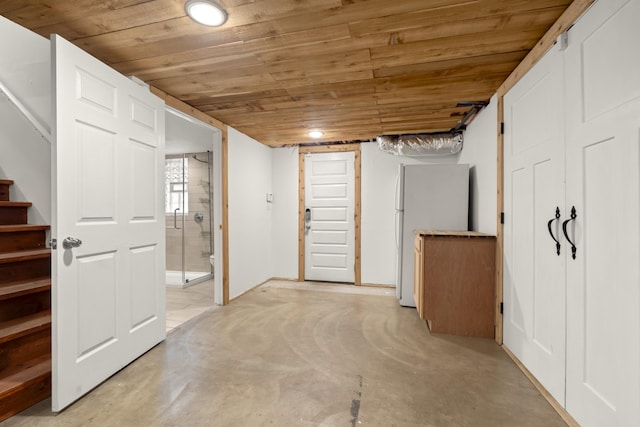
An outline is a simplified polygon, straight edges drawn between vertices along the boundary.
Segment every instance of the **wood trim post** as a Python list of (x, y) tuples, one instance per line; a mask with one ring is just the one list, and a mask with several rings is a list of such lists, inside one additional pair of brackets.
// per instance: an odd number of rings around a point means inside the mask
[(230, 301), (229, 294), (229, 236), (228, 215), (229, 201), (228, 178), (228, 130), (226, 126), (222, 130), (222, 187), (222, 242), (223, 262), (222, 264), (223, 270), (222, 274), (223, 278), (223, 305), (227, 305)]
[(298, 223), (299, 227), (298, 250), (298, 281), (303, 282), (305, 274), (305, 247), (304, 218), (304, 203), (305, 183), (304, 185), (305, 168), (304, 153), (299, 150), (299, 208)]
[(354, 214), (355, 240), (355, 254), (354, 259), (355, 265), (354, 286), (361, 286), (361, 152), (359, 144), (358, 147), (355, 151), (355, 168), (354, 172), (355, 178), (355, 210)]
[(148, 87), (152, 93), (162, 99), (166, 105), (176, 109), (205, 123), (222, 130), (226, 131), (227, 125), (182, 101), (153, 86)]
[(503, 340), (503, 315), (500, 310), (503, 302), (503, 244), (504, 236), (503, 232), (502, 215), (504, 211), (504, 138), (503, 132), (504, 110), (503, 96), (498, 95), (497, 112), (498, 119), (497, 128), (497, 220), (496, 257), (495, 308), (495, 340), (498, 344), (502, 344)]

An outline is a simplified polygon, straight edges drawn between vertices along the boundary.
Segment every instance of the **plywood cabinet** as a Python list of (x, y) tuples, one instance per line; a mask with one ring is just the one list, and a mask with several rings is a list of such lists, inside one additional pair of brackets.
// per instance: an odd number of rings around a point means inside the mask
[(495, 276), (495, 236), (472, 232), (416, 231), (415, 240), (414, 294), (416, 301), (416, 306), (421, 319), (426, 320), (431, 332), (468, 336), (494, 338)]

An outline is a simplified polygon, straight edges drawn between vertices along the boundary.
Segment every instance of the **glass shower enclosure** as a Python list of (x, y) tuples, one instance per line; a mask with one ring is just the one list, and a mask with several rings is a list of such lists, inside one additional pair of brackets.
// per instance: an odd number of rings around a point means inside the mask
[(195, 153), (186, 153), (175, 155), (167, 155), (165, 159), (165, 203), (166, 225), (166, 285), (171, 286), (186, 287), (213, 277), (212, 200), (212, 169), (213, 157), (210, 151)]

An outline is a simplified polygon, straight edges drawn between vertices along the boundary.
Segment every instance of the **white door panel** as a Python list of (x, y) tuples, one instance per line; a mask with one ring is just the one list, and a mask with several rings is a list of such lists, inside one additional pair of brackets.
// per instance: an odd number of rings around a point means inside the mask
[(540, 381), (560, 404), (564, 402), (565, 384), (565, 317), (564, 246), (559, 257), (548, 229), (549, 220), (554, 236), (559, 237), (559, 221), (555, 219), (556, 208), (564, 209), (564, 169), (562, 109), (562, 61), (560, 52), (554, 48), (504, 97), (505, 119), (505, 182), (504, 343)]
[[(640, 264), (640, 64), (636, 41), (640, 39), (640, 0), (598, 1), (568, 32), (568, 46), (557, 61), (564, 74), (562, 86), (551, 93), (542, 82), (532, 83), (552, 75), (538, 72), (548, 59), (559, 55), (555, 50), (545, 56), (505, 98), (505, 208), (507, 212), (505, 227), (505, 343), (548, 389), (550, 378), (559, 376), (552, 367), (539, 363), (543, 358), (535, 356), (556, 353), (555, 329), (566, 331), (566, 409), (582, 426), (640, 426)], [(563, 246), (560, 268), (546, 251), (544, 217), (549, 198), (556, 200), (561, 212), (561, 220), (551, 222), (551, 230)], [(521, 126), (521, 143), (509, 144), (511, 120), (517, 126), (518, 116), (510, 110), (527, 96), (527, 90), (540, 91), (528, 99), (548, 99), (545, 111), (537, 111), (529, 105), (523, 109), (531, 122)], [(556, 115), (563, 117), (565, 130), (557, 145), (564, 151), (557, 156), (549, 146), (547, 159), (537, 151), (537, 135), (548, 135), (552, 126), (541, 128)], [(556, 113), (554, 94), (563, 94), (564, 112)], [(554, 305), (566, 316), (556, 319), (544, 310), (555, 311)], [(566, 304), (559, 305), (566, 288)], [(562, 402), (551, 388), (552, 396)]]
[[(52, 36), (55, 89), (54, 174), (52, 235), (57, 238), (58, 246), (53, 253), (53, 350), (52, 359), (53, 369), (52, 410), (61, 410), (163, 339), (165, 335), (164, 302), (164, 284), (160, 279), (164, 270), (164, 224), (162, 192), (164, 149), (164, 103), (149, 92), (59, 37)], [(81, 246), (66, 249), (62, 246), (66, 236), (82, 240)]]
[(640, 277), (640, 208), (640, 57), (637, 53), (637, 42), (640, 38), (640, 0), (617, 1), (597, 2), (589, 13), (569, 33), (571, 43), (565, 53), (567, 84), (567, 101), (572, 107), (567, 112), (567, 208), (575, 207), (577, 217), (567, 227), (569, 237), (576, 243), (576, 257), (567, 259), (568, 304), (567, 309), (567, 409), (583, 426), (640, 426)]
[(305, 235), (305, 280), (330, 281), (352, 283), (355, 276), (354, 191), (354, 166), (355, 156), (354, 152), (344, 152), (340, 153), (305, 154), (305, 208), (310, 210), (310, 220), (305, 223), (307, 229)]

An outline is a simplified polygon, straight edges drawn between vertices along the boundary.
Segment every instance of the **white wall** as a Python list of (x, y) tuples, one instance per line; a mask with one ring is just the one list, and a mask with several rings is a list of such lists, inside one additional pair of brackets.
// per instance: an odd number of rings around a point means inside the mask
[(457, 156), (435, 157), (424, 157), (418, 158), (395, 156), (382, 151), (378, 147), (377, 143), (361, 144), (362, 189), (361, 228), (361, 279), (363, 284), (370, 284), (395, 285), (396, 276), (395, 269), (396, 246), (395, 227), (395, 202), (396, 180), (399, 164), (408, 164), (457, 163)]
[[(36, 224), (51, 224), (51, 144), (42, 138), (32, 125), (24, 118), (7, 98), (3, 94), (0, 98), (0, 178), (14, 180), (15, 184), (11, 189), (11, 198), (15, 201), (28, 201), (33, 203), (33, 207), (29, 210), (29, 222)], [(37, 119), (45, 129), (50, 130), (52, 102), (51, 98), (50, 61), (50, 46), (48, 40), (0, 16), (0, 80), (25, 106)]]
[[(415, 158), (394, 156), (381, 151), (375, 143), (361, 143), (362, 191), (361, 258), (362, 284), (395, 285), (395, 193), (398, 164), (466, 163), (470, 165), (470, 225), (472, 230), (492, 234), (496, 233), (496, 201), (497, 183), (496, 179), (497, 137), (497, 102), (494, 96), (488, 106), (478, 114), (465, 133), (463, 151), (456, 156)], [(297, 278), (297, 256), (298, 234), (297, 216), (298, 162), (297, 150), (286, 148), (273, 149), (273, 185), (274, 191), (273, 234), (274, 276), (288, 278)]]
[(492, 234), (496, 233), (496, 201), (497, 183), (496, 179), (497, 139), (497, 102), (494, 95), (489, 105), (477, 115), (465, 132), (463, 150), (457, 156), (415, 158), (394, 156), (380, 151), (375, 143), (361, 144), (362, 159), (362, 283), (395, 285), (395, 194), (396, 178), (399, 164), (466, 163), (470, 165), (470, 226), (472, 230)]
[(292, 148), (272, 148), (273, 186), (272, 227), (272, 250), (274, 262), (274, 277), (289, 279), (298, 279), (298, 273), (298, 150), (297, 146)]
[(490, 100), (490, 104), (477, 115), (468, 128), (464, 136), (464, 148), (460, 154), (459, 163), (470, 163), (470, 225), (472, 230), (495, 235), (497, 228), (497, 123), (497, 98), (495, 94)]
[[(272, 193), (272, 153), (270, 148), (229, 127), (228, 132), (228, 171), (229, 193), (229, 284), (230, 298), (234, 298), (251, 288), (273, 277), (272, 240), (272, 205), (266, 202), (266, 193)], [(296, 263), (297, 257), (290, 262)]]

